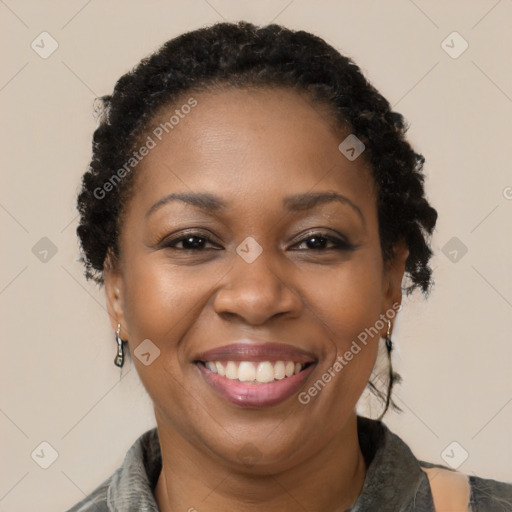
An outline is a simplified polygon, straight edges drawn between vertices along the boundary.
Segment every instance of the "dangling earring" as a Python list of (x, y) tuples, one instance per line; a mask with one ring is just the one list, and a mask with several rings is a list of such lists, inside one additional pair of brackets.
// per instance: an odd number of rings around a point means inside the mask
[(385, 340), (386, 347), (388, 352), (388, 356), (390, 356), (390, 354), (393, 348), (393, 344), (391, 338), (391, 329), (392, 325), (390, 320), (388, 318), (388, 327)]
[[(388, 326), (386, 334), (385, 343), (387, 351), (389, 366), (389, 377), (385, 408), (382, 414), (380, 415), (379, 419), (380, 421), (388, 409), (391, 402), (392, 389), (395, 383), (401, 383), (401, 376), (393, 371), (392, 360), (391, 353), (393, 349), (393, 343), (391, 339), (391, 331), (392, 325), (390, 320), (388, 318)], [(393, 407), (400, 411), (402, 410), (393, 402)]]
[(115, 334), (115, 338), (117, 345), (117, 354), (114, 360), (115, 365), (121, 368), (123, 366), (124, 362), (124, 349), (123, 344), (126, 342), (120, 338), (120, 336), (121, 324), (118, 324), (117, 329)]

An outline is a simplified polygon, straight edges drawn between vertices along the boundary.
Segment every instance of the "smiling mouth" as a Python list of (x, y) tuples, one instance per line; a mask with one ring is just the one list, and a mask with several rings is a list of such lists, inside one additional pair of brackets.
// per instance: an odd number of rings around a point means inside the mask
[(200, 372), (204, 383), (219, 396), (225, 400), (240, 407), (258, 408), (271, 406), (283, 402), (296, 394), (305, 383), (317, 363), (317, 358), (311, 353), (291, 345), (280, 343), (259, 343), (254, 340), (245, 339), (238, 342), (223, 346), (195, 355), (193, 362)]
[(232, 381), (236, 381), (242, 383), (265, 384), (271, 383), (287, 379), (298, 374), (314, 363), (309, 362), (305, 363), (282, 360), (277, 361), (200, 361), (197, 363), (202, 365), (211, 372)]
[(196, 365), (203, 377), (205, 383), (222, 398), (234, 405), (245, 408), (262, 408), (276, 405), (287, 400), (298, 393), (305, 383), (315, 366), (316, 362), (299, 363), (288, 360), (279, 360), (274, 362), (266, 361), (243, 361), (196, 361)]

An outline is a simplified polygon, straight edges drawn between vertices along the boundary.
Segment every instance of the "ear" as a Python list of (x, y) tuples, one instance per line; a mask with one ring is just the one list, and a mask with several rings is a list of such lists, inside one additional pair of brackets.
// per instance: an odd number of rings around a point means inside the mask
[(124, 285), (122, 273), (116, 258), (110, 251), (105, 259), (103, 276), (106, 296), (107, 309), (109, 316), (111, 325), (114, 332), (116, 331), (119, 323), (121, 326), (120, 338), (126, 340), (127, 338), (127, 328), (124, 313)]
[(401, 304), (402, 298), (402, 282), (405, 271), (405, 266), (409, 253), (407, 246), (404, 241), (400, 241), (395, 245), (392, 256), (385, 264), (383, 274), (383, 302), (382, 306), (383, 310), (381, 313), (383, 314), (390, 309), (396, 310), (396, 305)]

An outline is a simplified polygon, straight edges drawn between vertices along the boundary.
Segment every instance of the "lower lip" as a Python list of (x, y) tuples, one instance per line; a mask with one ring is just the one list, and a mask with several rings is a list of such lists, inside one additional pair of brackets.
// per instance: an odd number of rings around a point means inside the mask
[(196, 363), (208, 384), (219, 394), (233, 404), (243, 407), (250, 407), (254, 408), (271, 406), (282, 402), (298, 392), (305, 381), (312, 371), (315, 365), (312, 364), (297, 374), (286, 378), (269, 383), (262, 384), (248, 383), (229, 379), (209, 370), (201, 363)]

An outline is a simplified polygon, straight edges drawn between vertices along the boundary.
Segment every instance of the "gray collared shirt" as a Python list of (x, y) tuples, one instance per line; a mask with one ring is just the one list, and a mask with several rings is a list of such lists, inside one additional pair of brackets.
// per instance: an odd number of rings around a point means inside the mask
[[(435, 512), (429, 481), (421, 467), (435, 467), (450, 469), (444, 466), (427, 463), (416, 459), (407, 445), (381, 422), (358, 416), (357, 424), (360, 447), (367, 465), (367, 472), (362, 491), (355, 503), (347, 512)], [(154, 491), (162, 466), (162, 460), (157, 428), (145, 433), (132, 445), (119, 469), (88, 496), (67, 512), (158, 512), (158, 507), (154, 495)], [(470, 492), (470, 512), (512, 512), (512, 484), (473, 476), (469, 476)]]

